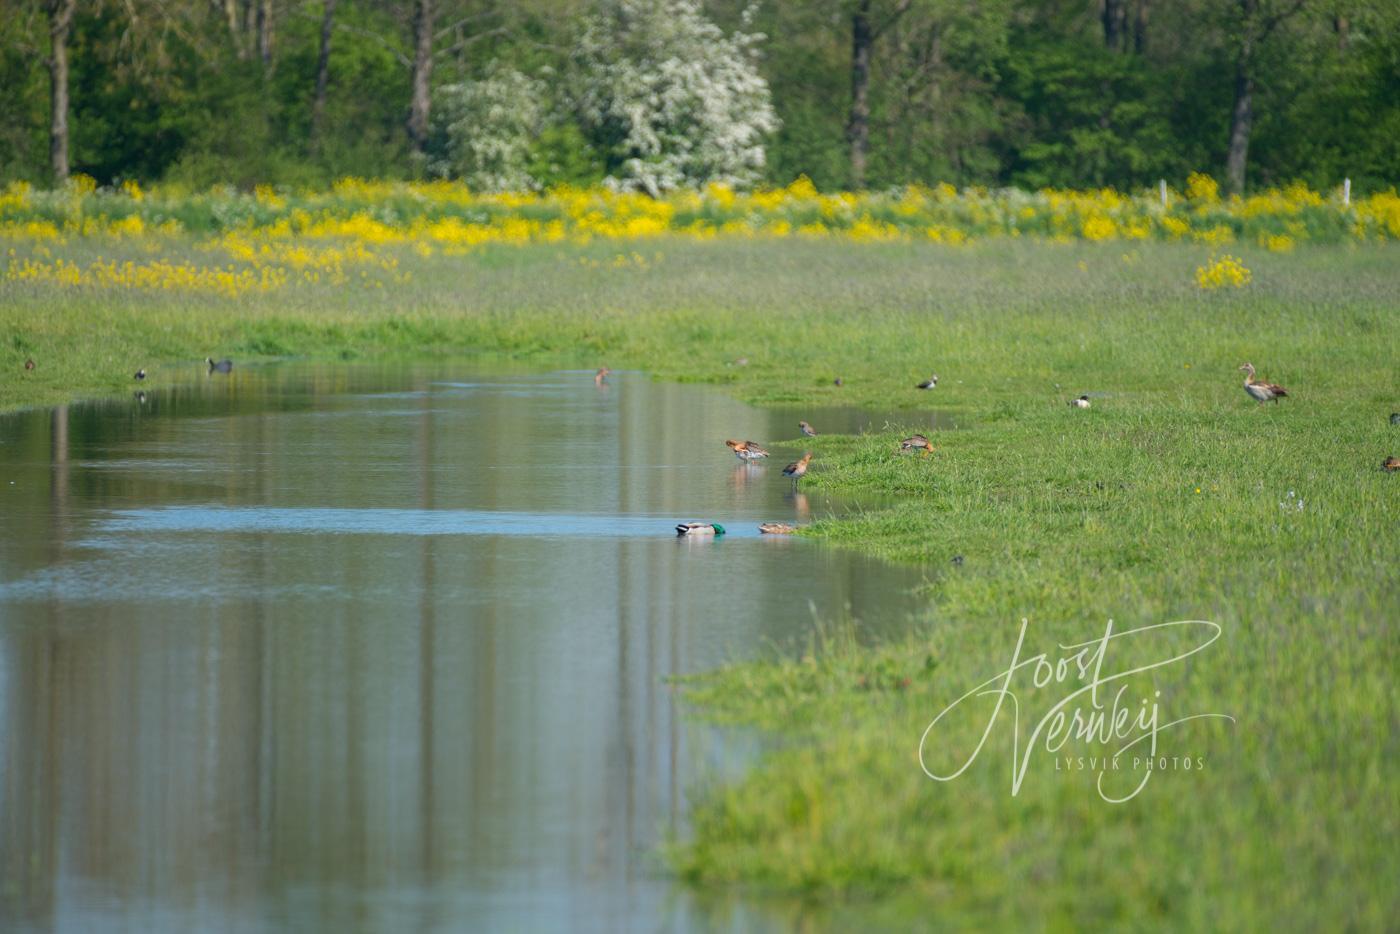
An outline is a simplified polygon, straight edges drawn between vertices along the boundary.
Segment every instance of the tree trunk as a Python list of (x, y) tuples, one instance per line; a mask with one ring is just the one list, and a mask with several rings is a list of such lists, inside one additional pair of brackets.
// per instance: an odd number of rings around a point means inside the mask
[(1127, 15), (1126, 0), (1101, 0), (1101, 16), (1103, 33), (1105, 45), (1110, 51), (1119, 52), (1125, 48), (1126, 24)]
[(1140, 55), (1146, 52), (1150, 0), (1138, 0), (1136, 11), (1136, 17), (1134, 33), (1134, 51)]
[(847, 132), (850, 149), (850, 183), (853, 190), (864, 189), (866, 182), (867, 159), (869, 148), (869, 89), (871, 52), (874, 38), (870, 18), (871, 0), (860, 0), (852, 18), (851, 101)]
[(256, 35), (258, 55), (265, 71), (270, 71), (272, 60), (272, 43), (273, 21), (272, 0), (257, 0), (256, 13)]
[(320, 36), (315, 93), (313, 103), (310, 135), (313, 148), (319, 147), (319, 143), (329, 79), (329, 59), (333, 34), (334, 16), (338, 0), (324, 0), (323, 13)]
[(76, 0), (49, 0), (48, 5), (51, 45), (49, 62), (51, 93), (50, 149), (52, 173), (56, 184), (66, 181), (69, 176), (69, 131), (68, 127), (69, 91), (68, 41)]
[(1229, 191), (1234, 194), (1240, 194), (1244, 192), (1249, 139), (1252, 127), (1252, 98), (1254, 83), (1252, 55), (1253, 51), (1253, 39), (1247, 33), (1242, 41), (1236, 64), (1235, 89), (1227, 163), (1227, 180)]
[(411, 81), (412, 95), (407, 127), (413, 153), (422, 154), (426, 148), (430, 110), (430, 83), (432, 64), (432, 51), (434, 28), (434, 12), (432, 0), (415, 0), (415, 11), (413, 25), (414, 55)]
[(1339, 53), (1347, 53), (1349, 46), (1349, 20), (1345, 15), (1339, 14), (1335, 14), (1333, 18), (1333, 23), (1335, 34), (1336, 32)]

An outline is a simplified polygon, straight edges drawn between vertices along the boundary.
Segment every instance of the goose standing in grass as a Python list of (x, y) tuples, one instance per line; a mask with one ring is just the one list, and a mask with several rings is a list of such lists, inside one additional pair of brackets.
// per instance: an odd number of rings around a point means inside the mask
[(230, 373), (233, 367), (233, 362), (226, 358), (217, 362), (210, 358), (205, 359), (211, 373), (216, 372), (227, 374)]
[(1244, 383), (1244, 389), (1254, 400), (1261, 404), (1270, 401), (1277, 402), (1278, 398), (1287, 396), (1288, 392), (1282, 386), (1255, 379), (1255, 369), (1253, 365), (1247, 362), (1239, 369), (1247, 374)]
[(793, 534), (796, 530), (795, 526), (785, 523), (770, 522), (760, 524), (759, 531), (764, 534), (781, 535)]
[(1393, 456), (1391, 456), (1386, 458), (1382, 465), (1384, 470), (1391, 472), (1400, 471), (1400, 458)]
[(740, 441), (731, 439), (724, 442), (741, 461), (752, 462), (769, 456), (769, 452), (752, 441)]
[(811, 425), (806, 421), (799, 421), (799, 427), (803, 435), (810, 437), (814, 437), (818, 434)]
[(924, 456), (928, 456), (933, 450), (931, 443), (928, 438), (920, 434), (916, 434), (908, 438), (904, 439), (900, 442), (900, 451), (921, 450)]
[(721, 536), (726, 534), (723, 525), (712, 523), (687, 522), (677, 524), (676, 531), (678, 536), (692, 536), (696, 537), (713, 536)]
[(595, 385), (600, 386), (604, 385), (607, 381), (607, 377), (610, 375), (611, 371), (608, 367), (603, 366), (596, 371), (594, 379)]
[(134, 378), (138, 381), (142, 381), (146, 379), (147, 374), (143, 367), (134, 373)]
[(27, 371), (33, 371), (36, 365), (32, 358), (27, 358), (24, 363), (24, 369)]
[(1069, 401), (1068, 405), (1075, 408), (1084, 409), (1089, 409), (1091, 404), (1088, 395), (1082, 395)]
[(916, 388), (923, 390), (931, 390), (936, 388), (939, 378), (936, 374), (932, 374), (929, 379), (926, 380), (917, 384)]
[(806, 474), (810, 462), (814, 454), (809, 451), (804, 454), (799, 460), (789, 464), (782, 471), (783, 475), (792, 479), (795, 488), (802, 477)]

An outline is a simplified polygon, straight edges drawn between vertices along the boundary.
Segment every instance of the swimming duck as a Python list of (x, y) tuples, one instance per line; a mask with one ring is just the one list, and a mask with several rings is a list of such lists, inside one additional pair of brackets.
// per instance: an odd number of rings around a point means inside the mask
[(1287, 391), (1280, 385), (1255, 380), (1255, 368), (1251, 363), (1246, 363), (1238, 369), (1247, 373), (1244, 383), (1244, 389), (1252, 398), (1261, 404), (1270, 401), (1277, 402), (1278, 398), (1288, 396)]
[(1088, 395), (1082, 395), (1076, 398), (1072, 399), (1068, 402), (1069, 406), (1082, 409), (1089, 409), (1091, 404)]
[(603, 366), (596, 371), (594, 379), (596, 385), (600, 386), (604, 384), (611, 372), (609, 368), (605, 366)]
[(688, 522), (677, 524), (676, 531), (678, 536), (721, 536), (726, 534), (723, 525), (711, 523)]
[(1400, 470), (1400, 458), (1393, 456), (1391, 456), (1386, 458), (1382, 465), (1384, 470), (1391, 472)]
[(771, 522), (759, 524), (759, 532), (766, 534), (782, 535), (793, 534), (796, 530), (796, 526), (784, 523)]
[(920, 434), (916, 434), (908, 438), (904, 439), (900, 442), (901, 451), (922, 450), (923, 456), (928, 456), (933, 450), (931, 443), (926, 437)]
[(799, 428), (803, 434), (809, 437), (814, 437), (818, 434), (811, 425), (805, 421), (799, 421)]
[(205, 358), (210, 372), (230, 373), (233, 367), (233, 362), (227, 358), (217, 362), (210, 358)]
[(768, 457), (770, 452), (751, 441), (726, 440), (726, 444), (740, 460), (749, 462)]
[(809, 451), (804, 454), (802, 458), (784, 467), (782, 473), (793, 480), (794, 488), (797, 485), (799, 480), (804, 476), (808, 469), (809, 464), (814, 454)]
[(24, 369), (27, 371), (33, 371), (36, 365), (32, 358), (27, 358), (24, 364)]
[(143, 367), (142, 369), (138, 369), (134, 375), (134, 378), (138, 381), (143, 381), (147, 376), (146, 372)]
[(926, 380), (917, 384), (916, 388), (923, 390), (931, 390), (936, 388), (939, 378), (935, 373)]

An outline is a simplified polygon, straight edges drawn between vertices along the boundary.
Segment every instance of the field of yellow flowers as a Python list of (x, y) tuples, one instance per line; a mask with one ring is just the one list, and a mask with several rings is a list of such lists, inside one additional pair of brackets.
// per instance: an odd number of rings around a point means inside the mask
[[(300, 283), (361, 284), (375, 289), (405, 281), (401, 257), (459, 256), (484, 246), (668, 239), (773, 238), (835, 239), (844, 242), (930, 242), (954, 246), (1014, 237), (1054, 243), (1168, 241), (1199, 244), (1212, 252), (1238, 243), (1286, 253), (1301, 244), (1373, 243), (1400, 240), (1400, 196), (1392, 190), (1348, 203), (1300, 186), (1223, 199), (1213, 179), (1193, 174), (1182, 192), (1036, 191), (909, 187), (895, 191), (863, 194), (818, 192), (804, 177), (783, 188), (742, 193), (720, 186), (671, 194), (661, 199), (600, 189), (559, 189), (536, 193), (476, 194), (459, 184), (343, 180), (327, 191), (287, 191), (261, 187), (248, 194), (230, 189), (201, 192), (129, 184), (107, 191), (81, 175), (62, 190), (38, 191), (17, 183), (0, 192), (0, 234), (4, 280), (61, 286), (180, 290), (232, 296), (280, 290)], [(1213, 257), (1198, 277), (1203, 288), (1245, 284), (1248, 279)], [(81, 262), (66, 254), (77, 243), (86, 246)]]

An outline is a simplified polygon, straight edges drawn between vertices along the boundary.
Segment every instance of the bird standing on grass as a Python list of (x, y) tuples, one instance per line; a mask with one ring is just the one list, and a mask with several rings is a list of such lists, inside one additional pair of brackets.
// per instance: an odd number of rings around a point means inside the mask
[(724, 442), (741, 461), (750, 462), (769, 456), (769, 452), (752, 441), (740, 441), (731, 439)]
[(1400, 471), (1400, 458), (1393, 456), (1389, 456), (1383, 463), (1383, 469), (1390, 472)]
[(809, 437), (814, 437), (818, 434), (811, 425), (805, 421), (799, 421), (799, 428), (803, 434)]
[(813, 455), (810, 451), (804, 454), (799, 460), (789, 464), (782, 471), (783, 475), (792, 479), (795, 489), (800, 479), (806, 474)]
[(1277, 402), (1278, 398), (1287, 396), (1288, 392), (1282, 386), (1255, 379), (1255, 367), (1250, 363), (1246, 363), (1238, 369), (1247, 374), (1244, 383), (1244, 389), (1254, 400), (1261, 404), (1270, 401)]
[(916, 388), (923, 390), (931, 390), (936, 388), (939, 378), (936, 374), (932, 374), (929, 379), (926, 380), (917, 384)]
[(36, 365), (32, 358), (27, 358), (24, 364), (24, 369), (27, 371), (33, 371)]
[(143, 367), (142, 369), (138, 369), (134, 375), (134, 377), (137, 381), (141, 381), (145, 380), (147, 375)]
[(920, 434), (916, 434), (908, 438), (904, 439), (900, 442), (900, 447), (901, 451), (921, 450), (924, 456), (928, 456), (933, 450), (931, 443), (928, 438)]
[(1075, 408), (1086, 409), (1090, 408), (1091, 404), (1088, 395), (1082, 395), (1069, 401), (1068, 405)]
[(227, 358), (216, 362), (211, 358), (205, 358), (210, 372), (230, 373), (233, 367), (233, 362)]
[(719, 524), (691, 522), (677, 524), (676, 531), (678, 536), (721, 536), (726, 534), (723, 526)]

